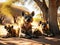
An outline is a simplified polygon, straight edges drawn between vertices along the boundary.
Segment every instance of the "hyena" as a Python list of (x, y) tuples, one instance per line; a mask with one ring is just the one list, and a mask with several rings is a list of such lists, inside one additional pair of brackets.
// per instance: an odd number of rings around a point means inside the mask
[(32, 25), (31, 24), (33, 20), (34, 12), (34, 10), (31, 14), (27, 12), (26, 14), (26, 12), (22, 12), (23, 20), (23, 24), (21, 25), (20, 32), (20, 37), (32, 38)]
[(49, 29), (49, 25), (48, 21), (43, 22), (41, 21), (40, 20), (39, 25), (41, 29), (42, 30), (40, 30), (43, 35), (46, 36), (53, 36), (53, 35)]
[(8, 26), (3, 27), (8, 31), (6, 38), (7, 37), (11, 37), (12, 36), (12, 32), (13, 26), (8, 25)]
[(19, 27), (18, 29), (14, 29), (14, 28), (13, 24), (12, 26), (8, 25), (10, 26), (5, 26), (5, 30), (6, 28), (8, 32), (7, 37), (18, 37), (19, 35)]

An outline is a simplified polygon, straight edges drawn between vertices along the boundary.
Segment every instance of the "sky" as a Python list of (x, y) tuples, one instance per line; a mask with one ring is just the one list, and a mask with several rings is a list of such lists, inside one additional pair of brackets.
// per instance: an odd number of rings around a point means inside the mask
[(36, 16), (38, 14), (40, 13), (40, 10), (37, 10), (34, 6), (33, 8), (34, 2), (30, 3), (32, 4), (28, 4), (28, 2), (27, 2), (23, 5), (22, 6), (20, 2), (16, 2), (18, 3), (15, 3), (15, 5), (20, 6), (27, 7), (25, 8), (29, 9), (30, 12), (34, 11)]
[(0, 0), (0, 2), (5, 2), (7, 0)]

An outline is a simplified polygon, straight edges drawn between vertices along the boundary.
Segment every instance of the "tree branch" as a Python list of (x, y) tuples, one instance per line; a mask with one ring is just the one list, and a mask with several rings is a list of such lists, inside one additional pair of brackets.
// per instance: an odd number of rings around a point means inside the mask
[(45, 0), (43, 0), (43, 4), (48, 8), (46, 3)]
[(40, 8), (43, 13), (47, 19), (46, 15), (47, 16), (48, 16), (47, 12), (48, 14), (48, 8), (46, 4), (45, 0), (42, 1), (44, 2), (42, 2), (39, 0), (34, 0)]
[(57, 0), (56, 3), (57, 5), (57, 9), (60, 5), (60, 0)]
[(36, 1), (38, 0), (34, 0), (40, 8), (42, 6), (42, 2), (40, 0)]
[(41, 0), (36, 1), (38, 0), (34, 0), (41, 9), (41, 10), (45, 9), (43, 10), (48, 10), (48, 8), (46, 4), (45, 0), (42, 1), (44, 2), (39, 1)]

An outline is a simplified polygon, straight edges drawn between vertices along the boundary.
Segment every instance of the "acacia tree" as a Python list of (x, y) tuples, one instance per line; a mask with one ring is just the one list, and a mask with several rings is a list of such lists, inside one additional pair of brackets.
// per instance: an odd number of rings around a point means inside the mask
[(49, 17), (49, 25), (51, 32), (55, 34), (55, 35), (59, 33), (59, 30), (57, 20), (57, 10), (60, 4), (60, 0), (49, 0), (49, 7), (47, 7), (45, 0), (42, 0), (42, 2), (39, 0), (34, 0), (40, 8), (44, 15), (44, 19), (47, 20)]

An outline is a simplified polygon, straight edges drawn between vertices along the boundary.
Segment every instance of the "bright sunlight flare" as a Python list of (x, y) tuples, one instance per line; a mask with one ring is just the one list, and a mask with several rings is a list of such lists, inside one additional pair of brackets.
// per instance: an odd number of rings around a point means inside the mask
[(0, 0), (0, 2), (6, 2), (6, 0)]

